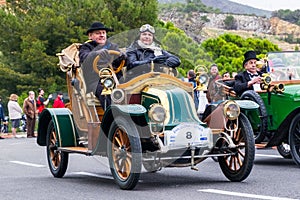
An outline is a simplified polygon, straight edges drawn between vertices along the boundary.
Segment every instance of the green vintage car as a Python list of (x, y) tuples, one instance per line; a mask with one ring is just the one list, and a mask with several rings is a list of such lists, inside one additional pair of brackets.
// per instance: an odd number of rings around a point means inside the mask
[[(126, 78), (126, 66), (121, 66), (116, 70), (111, 67), (111, 61), (99, 65), (100, 57), (96, 56), (90, 66), (93, 71), (99, 78), (104, 87), (103, 94), (110, 95), (113, 103), (104, 110), (93, 93), (86, 93), (86, 83), (83, 75), (84, 71), (73, 58), (78, 54), (76, 50), (80, 44), (73, 44), (59, 54), (61, 70), (66, 73), (70, 101), (65, 108), (56, 109), (50, 108), (44, 110), (39, 119), (37, 144), (46, 147), (49, 168), (54, 177), (60, 178), (64, 176), (66, 172), (70, 153), (76, 153), (88, 156), (103, 156), (108, 158), (112, 175), (118, 186), (122, 189), (133, 189), (138, 182), (143, 166), (146, 171), (154, 172), (159, 170), (163, 167), (189, 167), (194, 170), (199, 169), (195, 166), (209, 157), (218, 157), (219, 164), (225, 176), (231, 181), (242, 181), (247, 178), (251, 171), (253, 166), (255, 147), (251, 125), (246, 116), (240, 112), (240, 108), (247, 109), (256, 109), (258, 105), (250, 101), (225, 101), (206, 117), (205, 122), (199, 120), (194, 106), (192, 85), (175, 77), (176, 70), (161, 66), (157, 68), (153, 64), (142, 67), (148, 68), (149, 73), (137, 74), (134, 79), (120, 81), (115, 74), (121, 67)], [(120, 52), (110, 50), (109, 53), (112, 57)]]
[[(252, 125), (255, 140), (257, 148), (263, 148), (276, 146), (280, 154), (285, 158), (292, 158), (297, 165), (300, 165), (300, 75), (300, 51), (286, 51), (282, 52), (268, 52), (265, 67), (269, 73), (264, 75), (261, 91), (245, 91), (238, 99), (246, 99), (254, 101), (260, 105), (259, 109), (256, 111), (248, 111), (242, 112), (246, 114)], [(230, 85), (235, 84), (230, 81), (218, 81), (224, 88), (225, 93), (228, 95), (228, 99), (237, 99)]]

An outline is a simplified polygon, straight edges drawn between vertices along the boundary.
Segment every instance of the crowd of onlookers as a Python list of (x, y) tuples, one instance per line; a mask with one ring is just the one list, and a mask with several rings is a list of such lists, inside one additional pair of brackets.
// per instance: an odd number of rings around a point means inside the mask
[[(52, 98), (52, 93), (46, 99), (44, 96), (44, 91), (41, 87), (38, 90), (38, 96), (36, 99), (34, 91), (29, 91), (28, 96), (24, 101), (22, 107), (18, 104), (18, 94), (11, 94), (7, 105), (8, 119), (5, 118), (5, 107), (2, 102), (2, 97), (0, 97), (0, 118), (1, 132), (9, 132), (8, 125), (12, 126), (11, 127), (11, 136), (16, 139), (17, 133), (21, 126), (21, 119), (25, 120), (26, 128), (22, 128), (22, 131), (26, 130), (27, 138), (36, 137), (35, 132), (36, 122), (38, 118), (41, 113), (49, 103)], [(52, 106), (54, 108), (64, 108), (65, 106), (62, 92), (58, 92)], [(4, 139), (4, 137), (0, 136), (0, 139)]]

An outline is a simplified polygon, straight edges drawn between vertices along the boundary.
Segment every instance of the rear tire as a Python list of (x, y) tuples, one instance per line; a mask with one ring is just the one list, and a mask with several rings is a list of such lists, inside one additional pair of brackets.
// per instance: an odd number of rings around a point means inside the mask
[(69, 156), (68, 153), (59, 151), (57, 150), (57, 146), (59, 139), (55, 129), (53, 121), (51, 120), (48, 126), (46, 142), (47, 156), (49, 168), (54, 177), (59, 178), (63, 177), (67, 169), (68, 165)]

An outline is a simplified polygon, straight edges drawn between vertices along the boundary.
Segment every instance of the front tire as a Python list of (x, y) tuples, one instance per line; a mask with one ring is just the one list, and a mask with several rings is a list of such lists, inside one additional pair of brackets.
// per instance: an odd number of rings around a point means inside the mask
[[(255, 143), (260, 143), (265, 139), (267, 131), (268, 131), (268, 123), (267, 112), (266, 108), (262, 99), (256, 91), (252, 90), (247, 90), (242, 94), (240, 98), (243, 99), (251, 100), (255, 102), (259, 105), (258, 112), (259, 113), (255, 113), (255, 115), (258, 115), (260, 123), (259, 126), (256, 126), (256, 121), (257, 116), (249, 116), (248, 117), (251, 123), (255, 124), (255, 126), (252, 126), (254, 134)], [(250, 119), (254, 118), (253, 119), (253, 120)]]
[(47, 156), (49, 168), (51, 172), (54, 177), (59, 178), (63, 177), (67, 169), (68, 165), (69, 156), (68, 153), (59, 151), (57, 150), (57, 146), (59, 139), (55, 129), (53, 121), (50, 121), (49, 126), (48, 124), (46, 143), (47, 152)]
[(289, 141), (291, 153), (293, 160), (297, 165), (300, 165), (300, 113), (296, 115), (292, 121), (289, 131)]
[[(245, 115), (241, 113), (238, 119), (238, 123), (239, 127), (238, 127), (236, 132), (234, 132), (232, 137), (233, 143), (238, 147), (231, 149), (226, 149), (226, 145), (225, 141), (222, 147), (225, 148), (224, 153), (234, 153), (233, 155), (229, 155), (218, 157), (220, 167), (221, 167), (222, 171), (227, 178), (233, 182), (237, 182), (242, 181), (247, 178), (251, 171), (253, 167), (254, 160), (255, 154), (255, 144), (253, 136), (253, 132), (249, 121)], [(228, 121), (228, 126), (233, 127), (237, 124), (232, 121)]]
[(130, 190), (134, 188), (138, 182), (140, 176), (142, 165), (142, 157), (141, 155), (142, 151), (141, 144), (139, 136), (137, 129), (135, 125), (131, 120), (127, 120), (123, 117), (117, 117), (112, 124), (109, 133), (108, 138), (109, 138), (107, 146), (108, 146), (108, 156), (110, 168), (115, 181), (121, 189)]

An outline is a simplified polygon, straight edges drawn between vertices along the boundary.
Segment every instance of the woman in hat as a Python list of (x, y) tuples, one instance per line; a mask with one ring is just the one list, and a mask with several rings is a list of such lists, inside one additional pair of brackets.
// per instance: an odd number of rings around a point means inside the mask
[(17, 129), (20, 125), (20, 120), (22, 117), (22, 109), (18, 103), (17, 101), (18, 97), (16, 94), (11, 94), (10, 97), (9, 101), (7, 106), (8, 106), (9, 119), (11, 120), (12, 128), (11, 127), (13, 137), (16, 137), (16, 131)]
[[(100, 62), (109, 58), (108, 50), (114, 50), (119, 51), (118, 45), (111, 42), (107, 40), (107, 32), (112, 31), (112, 29), (106, 27), (100, 22), (94, 22), (91, 26), (86, 32), (89, 40), (80, 46), (79, 51), (79, 57), (81, 66), (83, 71), (83, 75), (85, 80), (86, 86), (86, 93), (94, 92), (96, 97), (100, 100), (101, 105), (107, 105), (107, 106), (111, 104), (110, 97), (106, 98), (101, 95), (103, 87), (99, 81), (99, 75), (95, 73), (92, 67), (92, 63), (96, 56), (100, 55), (101, 59)], [(120, 65), (121, 61), (126, 59), (125, 54), (121, 53), (119, 57), (114, 60), (112, 64), (113, 67), (117, 67)], [(117, 75), (118, 78), (120, 78), (122, 74), (121, 70)], [(106, 100), (106, 104), (105, 103)]]
[[(152, 61), (157, 64), (160, 64), (165, 65), (169, 67), (174, 68), (180, 65), (180, 59), (174, 55), (166, 51), (161, 49), (159, 44), (155, 37), (154, 38), (155, 30), (151, 25), (147, 24), (144, 25), (139, 28), (139, 36), (136, 41), (133, 42), (128, 49), (126, 53), (127, 55), (127, 69), (129, 74), (130, 70), (138, 66), (144, 65), (148, 65)], [(140, 73), (145, 73), (151, 68), (146, 68), (145, 71), (141, 70)]]
[(239, 95), (241, 95), (244, 91), (249, 90), (253, 90), (258, 91), (256, 90), (261, 90), (260, 86), (261, 80), (261, 74), (262, 74), (257, 68), (256, 63), (259, 59), (256, 57), (256, 53), (253, 51), (247, 51), (244, 55), (245, 60), (244, 58), (243, 65), (245, 69), (246, 70), (240, 73), (239, 73), (235, 76), (235, 80), (234, 91)]

